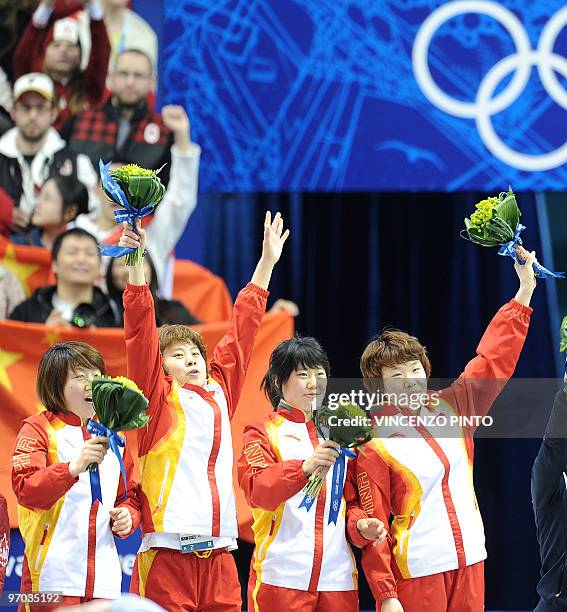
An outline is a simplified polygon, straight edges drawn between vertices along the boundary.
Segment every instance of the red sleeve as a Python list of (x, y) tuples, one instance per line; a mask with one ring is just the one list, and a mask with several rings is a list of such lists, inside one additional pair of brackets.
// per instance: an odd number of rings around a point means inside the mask
[(120, 477), (115, 507), (126, 507), (130, 512), (132, 519), (132, 527), (129, 533), (119, 537), (123, 539), (130, 536), (139, 526), (141, 519), (141, 503), (139, 497), (139, 484), (134, 478), (134, 463), (127, 443), (124, 450), (123, 459), (126, 473), (127, 489), (127, 498), (125, 498), (125, 490), (122, 475)]
[(357, 521), (369, 517), (366, 513), (360, 506), (356, 481), (356, 459), (348, 461), (343, 495), (346, 503), (346, 533), (348, 541), (359, 548), (363, 548), (371, 542), (363, 537), (358, 530), (357, 525)]
[(448, 401), (460, 415), (486, 415), (495, 399), (500, 393), (508, 380), (513, 374), (526, 338), (533, 309), (525, 306), (513, 299), (499, 309), (487, 328), (476, 350), (477, 356), (468, 363), (460, 377), (447, 389), (440, 392), (440, 396)]
[[(366, 455), (359, 453), (354, 468), (356, 475), (356, 483), (358, 503), (367, 516), (377, 518), (384, 523), (388, 533), (387, 540), (376, 546), (366, 545), (362, 550), (362, 564), (364, 572), (376, 602), (381, 603), (384, 599), (397, 597), (397, 585), (392, 569), (392, 560), (391, 549), (393, 543), (389, 527), (389, 520), (391, 513), (389, 468), (377, 452), (368, 445), (365, 448)], [(353, 533), (351, 526), (347, 536)]]
[(105, 90), (111, 48), (104, 20), (96, 20), (90, 19), (90, 29), (92, 42), (90, 55), (88, 64), (84, 72), (83, 81), (86, 87), (86, 93), (89, 100), (92, 105), (96, 105), (102, 101)]
[(222, 386), (228, 401), (229, 414), (232, 419), (238, 402), (255, 341), (265, 310), (269, 292), (249, 282), (248, 285), (240, 291), (235, 302), (227, 331), (215, 348), (210, 366), (210, 373)]
[(299, 492), (308, 482), (302, 468), (303, 460), (295, 460), (279, 461), (273, 451), (264, 425), (256, 423), (245, 427), (243, 434), (243, 449), (237, 464), (238, 480), (249, 506), (273, 511), (281, 504)]
[(48, 465), (48, 442), (47, 433), (38, 425), (25, 422), (18, 435), (12, 457), (12, 486), (19, 504), (30, 509), (48, 510), (62, 497), (64, 496), (78, 479), (72, 476), (69, 470), (69, 464), (60, 462)]
[(14, 203), (11, 197), (7, 194), (5, 190), (0, 187), (0, 234), (9, 238), (10, 236), (12, 225)]
[(31, 20), (30, 20), (20, 40), (13, 57), (13, 61), (14, 81), (21, 76), (30, 72), (43, 71), (43, 57), (42, 50), (43, 42), (47, 29), (36, 27)]
[(9, 548), (10, 544), (10, 537), (9, 518), (7, 504), (5, 497), (0, 492), (0, 593), (3, 592), (6, 569), (8, 561)]
[(127, 376), (135, 382), (149, 401), (148, 413), (152, 418), (165, 403), (167, 394), (155, 319), (154, 303), (148, 285), (138, 286), (128, 284), (123, 294), (124, 310), (124, 321), (127, 363)]

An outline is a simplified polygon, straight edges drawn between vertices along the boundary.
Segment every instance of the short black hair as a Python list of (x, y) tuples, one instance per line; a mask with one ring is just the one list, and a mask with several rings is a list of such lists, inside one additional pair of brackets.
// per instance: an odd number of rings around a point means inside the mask
[(299, 368), (312, 368), (323, 367), (328, 377), (330, 373), (330, 362), (324, 350), (315, 338), (296, 334), (293, 338), (283, 341), (275, 348), (270, 357), (268, 371), (262, 380), (261, 388), (275, 409), (282, 398), (282, 388), (295, 370)]
[(57, 173), (52, 175), (50, 179), (54, 181), (62, 199), (62, 215), (68, 209), (74, 206), (76, 207), (76, 213), (74, 218), (81, 214), (87, 214), (89, 211), (89, 195), (86, 186), (74, 176), (65, 176)]
[(98, 242), (95, 236), (89, 232), (79, 227), (75, 227), (70, 229), (56, 237), (53, 244), (51, 252), (51, 258), (54, 263), (56, 261), (63, 242), (66, 237), (73, 236), (80, 238), (88, 238), (92, 240), (98, 247)]

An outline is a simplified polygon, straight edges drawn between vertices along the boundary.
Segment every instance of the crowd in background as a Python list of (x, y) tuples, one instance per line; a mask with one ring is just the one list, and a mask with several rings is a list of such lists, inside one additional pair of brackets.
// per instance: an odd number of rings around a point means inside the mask
[[(112, 168), (131, 163), (159, 172), (168, 192), (146, 227), (149, 235), (148, 279), (156, 298), (158, 323), (198, 323), (185, 305), (173, 299), (173, 251), (197, 204), (200, 147), (191, 141), (189, 117), (182, 106), (166, 105), (158, 112), (155, 103), (158, 38), (148, 23), (128, 7), (128, 0), (45, 0), (23, 3), (6, 13), (0, 39), (4, 49), (0, 71), (0, 236), (16, 244), (50, 249), (55, 283), (39, 289), (25, 301), (23, 290), (13, 272), (0, 265), (0, 317), (51, 325), (122, 326), (122, 292), (127, 281), (122, 262), (99, 257), (97, 245), (116, 244), (120, 230), (114, 218), (115, 206), (104, 196), (98, 174), (99, 159), (113, 164)], [(280, 300), (275, 306), (297, 314), (296, 305)]]

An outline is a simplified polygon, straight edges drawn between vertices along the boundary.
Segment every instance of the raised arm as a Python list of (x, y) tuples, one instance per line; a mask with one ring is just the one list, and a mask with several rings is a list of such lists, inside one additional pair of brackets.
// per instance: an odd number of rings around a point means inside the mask
[(284, 244), (290, 234), (289, 229), (283, 232), (283, 220), (280, 213), (276, 213), (273, 222), (268, 211), (265, 218), (262, 254), (250, 282), (239, 294), (235, 302), (227, 332), (215, 348), (210, 367), (211, 375), (222, 385), (228, 400), (229, 413), (232, 418), (236, 408), (251, 356), (255, 340), (266, 306), (268, 294), (267, 290), (275, 264), (280, 259)]
[[(143, 261), (136, 265), (128, 267), (129, 277), (129, 282), (123, 293), (124, 311), (124, 322), (127, 362), (127, 376), (135, 381), (149, 401), (148, 414), (152, 417), (163, 403), (167, 392), (161, 354), (159, 346), (155, 316), (154, 302), (145, 278)], [(124, 223), (123, 234), (119, 242), (119, 246), (140, 247), (145, 250), (146, 242), (146, 232), (139, 226), (137, 230), (138, 234), (128, 228), (130, 224)]]
[(147, 228), (148, 242), (148, 249), (155, 267), (162, 295), (169, 297), (163, 286), (167, 258), (179, 240), (197, 204), (199, 166), (201, 150), (199, 146), (191, 141), (189, 119), (182, 106), (169, 105), (162, 108), (162, 118), (164, 123), (174, 134), (174, 143), (171, 149), (171, 169), (166, 193)]
[(16, 48), (13, 59), (14, 80), (25, 74), (36, 71), (42, 71), (41, 62), (43, 54), (43, 44), (47, 26), (53, 10), (53, 2), (49, 0), (42, 0), (34, 12), (31, 20), (28, 24)]
[(535, 260), (535, 252), (526, 253), (525, 265), (515, 264), (515, 269), (520, 281), (520, 287), (512, 300), (500, 308), (488, 326), (476, 350), (476, 357), (469, 362), (460, 377), (447, 389), (441, 392), (441, 396), (451, 404), (459, 414), (470, 415), (485, 415), (509, 379), (513, 374), (527, 335), (532, 309), (529, 305), (536, 283), (532, 264)]
[(102, 101), (105, 90), (108, 67), (110, 58), (111, 48), (104, 20), (104, 12), (100, 0), (90, 0), (88, 7), (90, 26), (90, 31), (92, 44), (88, 63), (84, 73), (84, 81), (86, 89), (86, 93), (90, 103), (95, 105)]

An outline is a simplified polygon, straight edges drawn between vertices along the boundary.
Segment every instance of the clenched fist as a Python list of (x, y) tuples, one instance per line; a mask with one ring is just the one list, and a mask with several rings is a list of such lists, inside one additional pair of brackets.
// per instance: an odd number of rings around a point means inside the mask
[(103, 460), (108, 449), (108, 439), (105, 437), (98, 436), (86, 440), (79, 456), (76, 460), (69, 463), (69, 471), (72, 476), (76, 477), (81, 473), (87, 471), (89, 465), (93, 463), (100, 464)]

